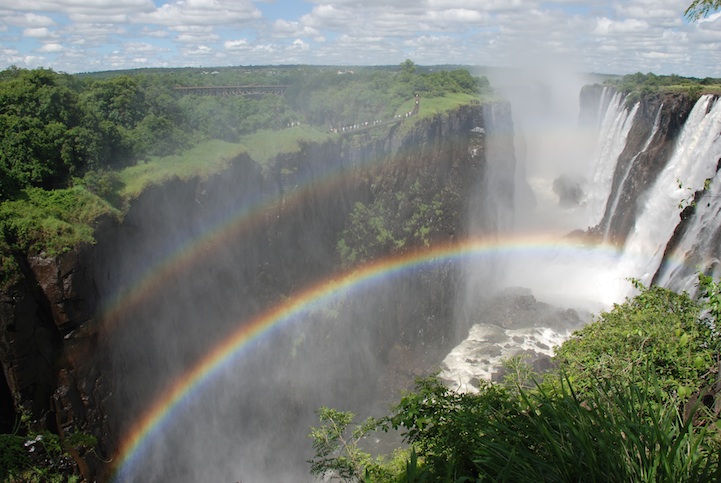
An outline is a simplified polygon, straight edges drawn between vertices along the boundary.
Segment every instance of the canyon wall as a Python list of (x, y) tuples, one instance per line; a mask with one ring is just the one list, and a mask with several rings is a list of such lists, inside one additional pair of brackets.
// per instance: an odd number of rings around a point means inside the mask
[[(234, 160), (228, 169), (207, 178), (177, 179), (145, 189), (130, 205), (122, 219), (97, 220), (94, 245), (79, 246), (63, 255), (17, 254), (22, 272), (0, 295), (0, 358), (3, 368), (2, 391), (4, 424), (11, 424), (13, 407), (28, 408), (37, 424), (62, 434), (80, 430), (99, 437), (98, 452), (79, 455), (89, 477), (104, 480), (122, 436), (165, 386), (182, 374), (238, 325), (341, 269), (336, 247), (349, 225), (355, 206), (381, 206), (403, 219), (418, 213), (407, 208), (440, 200), (435, 218), (418, 221), (431, 228), (421, 241), (412, 237), (396, 251), (417, 250), (422, 244), (452, 241), (471, 235), (494, 236), (512, 215), (514, 163), (510, 106), (501, 103), (463, 106), (451, 112), (391, 127), (382, 137), (372, 130), (320, 144), (306, 144), (296, 153), (281, 155), (264, 167), (244, 155)], [(315, 322), (289, 328), (259, 342), (247, 362), (212, 400), (231, 400), (232, 409), (205, 407), (203, 412), (219, 415), (203, 422), (232, 439), (209, 455), (188, 444), (155, 450), (156, 463), (140, 465), (137, 481), (208, 476), (206, 470), (246, 453), (233, 472), (216, 477), (240, 479), (240, 474), (279, 482), (305, 468), (306, 454), (297, 454), (317, 406), (338, 404), (360, 408), (373, 402), (394, 377), (380, 377), (398, 352), (424, 346), (441, 353), (458, 338), (451, 324), (460, 272), (450, 261), (379, 285), (369, 294), (340, 302), (335, 314), (320, 313)], [(176, 441), (194, 439), (187, 424), (179, 424)]]
[(718, 193), (721, 161), (721, 104), (716, 96), (704, 95), (697, 99), (684, 94), (667, 94), (627, 95), (606, 87), (588, 86), (581, 93), (581, 122), (589, 124), (605, 122), (625, 116), (627, 124), (619, 156), (599, 156), (597, 174), (601, 171), (611, 174), (608, 188), (599, 190), (604, 209), (602, 216), (590, 230), (596, 238), (622, 249), (619, 272), (624, 275), (638, 278), (646, 284), (655, 283), (679, 291), (696, 292), (696, 273), (700, 270), (715, 277), (721, 276), (721, 269), (718, 259), (721, 253)]

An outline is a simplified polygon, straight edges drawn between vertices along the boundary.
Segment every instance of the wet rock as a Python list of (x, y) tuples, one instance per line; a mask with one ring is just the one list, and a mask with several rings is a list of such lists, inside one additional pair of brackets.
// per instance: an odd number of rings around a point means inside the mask
[(584, 197), (584, 192), (583, 187), (586, 181), (582, 178), (564, 174), (554, 180), (553, 185), (553, 191), (559, 196), (559, 205), (565, 207), (578, 206)]

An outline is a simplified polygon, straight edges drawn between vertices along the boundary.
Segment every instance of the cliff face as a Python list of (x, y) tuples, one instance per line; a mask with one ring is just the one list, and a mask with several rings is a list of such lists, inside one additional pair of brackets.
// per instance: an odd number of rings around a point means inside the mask
[(595, 85), (582, 93), (582, 119), (590, 123), (604, 118), (631, 124), (626, 138), (619, 129), (612, 131), (623, 151), (616, 158), (614, 150), (605, 150), (606, 159), (599, 159), (598, 165), (607, 168), (604, 173), (612, 173), (612, 181), (601, 222), (591, 230), (596, 237), (623, 247), (620, 263), (629, 276), (637, 277), (645, 284), (653, 283), (678, 291), (686, 291), (692, 294), (697, 291), (697, 270), (717, 278), (721, 272), (719, 261), (719, 244), (721, 230), (719, 226), (721, 173), (721, 145), (718, 141), (721, 106), (717, 95), (703, 95), (696, 99), (684, 94), (649, 94), (627, 97), (625, 102), (618, 103), (618, 96), (604, 108), (604, 100), (613, 96), (613, 90)]
[[(639, 105), (624, 148), (616, 162), (611, 189), (602, 220), (595, 229), (598, 233), (607, 233), (607, 239), (618, 246), (623, 246), (637, 219), (642, 201), (673, 154), (676, 141), (694, 105), (694, 101), (684, 94), (654, 94), (640, 96)], [(601, 86), (588, 86), (581, 91), (581, 122), (594, 123), (599, 117), (599, 112), (606, 112), (613, 90), (604, 91)]]
[(639, 204), (673, 154), (675, 142), (693, 106), (693, 102), (688, 97), (681, 95), (643, 97), (635, 121), (629, 133), (626, 146), (619, 158), (613, 181), (610, 199), (618, 199), (615, 210), (608, 206), (601, 222), (601, 228), (610, 232), (612, 242), (622, 245), (635, 223), (639, 208)]
[[(106, 479), (104, 459), (112, 457), (122, 434), (164, 386), (225, 337), (233, 327), (338, 269), (336, 245), (356, 204), (383, 202), (402, 216), (401, 194), (414, 190), (422, 200), (443, 199), (442, 218), (425, 220), (434, 227), (429, 242), (446, 241), (469, 235), (492, 234), (509, 221), (512, 208), (514, 164), (509, 106), (499, 104), (464, 106), (452, 112), (416, 122), (409, 130), (395, 125), (386, 136), (377, 139), (371, 131), (319, 145), (307, 144), (298, 153), (281, 155), (265, 170), (247, 156), (236, 159), (228, 170), (206, 179), (175, 180), (146, 189), (132, 204), (122, 220), (98, 220), (95, 246), (82, 246), (54, 259), (38, 255), (22, 258), (23, 275), (0, 294), (0, 356), (4, 374), (0, 394), (6, 403), (31, 409), (39, 424), (59, 432), (79, 430), (94, 434), (101, 440), (98, 455), (83, 455), (94, 478)], [(375, 379), (397, 345), (445, 345), (454, 337), (450, 325), (459, 273), (452, 265), (442, 265), (415, 277), (402, 277), (373, 294), (373, 311), (366, 300), (352, 299), (343, 304), (343, 314), (359, 332), (333, 329), (338, 317), (321, 322), (325, 347), (337, 348), (304, 364), (316, 375), (316, 383), (336, 388), (327, 402), (318, 387), (298, 386), (300, 364), (288, 355), (318, 352), (310, 340), (319, 334), (299, 329), (278, 336), (272, 350), (257, 356), (253, 363), (287, 384), (272, 398), (285, 401), (285, 436), (272, 437), (267, 443), (280, 452), (288, 433), (305, 435), (308, 409), (339, 400), (354, 401), (370, 399), (372, 390), (357, 381)], [(251, 394), (268, 389), (253, 371), (240, 375), (247, 389), (235, 395), (245, 412), (243, 434), (251, 435), (256, 424), (247, 421), (267, 417), (267, 405), (251, 399)], [(182, 450), (175, 448), (178, 473), (192, 466), (192, 458), (184, 464)], [(11, 421), (10, 411), (3, 411), (4, 423)]]

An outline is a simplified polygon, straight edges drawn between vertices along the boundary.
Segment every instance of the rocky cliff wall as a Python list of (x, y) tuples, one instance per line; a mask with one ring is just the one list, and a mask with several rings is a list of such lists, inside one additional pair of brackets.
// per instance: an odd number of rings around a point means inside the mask
[[(265, 170), (247, 156), (236, 159), (228, 170), (205, 179), (175, 180), (146, 189), (132, 204), (122, 220), (98, 219), (95, 245), (79, 247), (54, 259), (40, 254), (21, 258), (22, 276), (0, 294), (0, 358), (3, 366), (5, 403), (31, 408), (38, 424), (59, 432), (81, 430), (97, 435), (101, 444), (96, 454), (82, 455), (93, 478), (106, 479), (104, 459), (112, 459), (119, 438), (161, 388), (221, 340), (236, 325), (338, 269), (335, 247), (355, 205), (386, 200), (396, 211), (404, 208), (392, 202), (415, 186), (426, 199), (442, 194), (444, 217), (427, 221), (436, 227), (429, 242), (453, 240), (467, 235), (494, 234), (507, 220), (513, 197), (512, 125), (507, 104), (469, 106), (415, 122), (410, 129), (399, 124), (380, 137), (370, 131), (319, 145), (307, 144), (297, 153), (280, 156)], [(397, 344), (441, 345), (448, 341), (459, 272), (448, 264), (385, 286), (373, 295), (373, 311), (366, 300), (348, 300), (342, 313), (364, 331), (327, 331), (339, 317), (323, 322), (326, 345), (337, 349), (307, 364), (321, 382), (349, 401), (369, 398), (368, 389), (357, 380), (377, 378), (377, 372)], [(321, 400), (317, 388), (296, 387), (294, 371), (273, 372), (273, 367), (297, 364), (286, 354), (317, 351), (317, 345), (297, 342), (312, 336), (292, 330), (254, 363), (288, 384), (273, 399), (287, 399), (285, 424), (305, 435), (307, 420), (290, 416), (334, 401)], [(236, 394), (239, 406), (246, 402), (248, 414), (259, 420), (266, 416), (263, 402), (250, 401), (251, 394), (268, 388), (250, 371), (244, 375), (248, 390)], [(243, 424), (244, 435), (253, 434), (253, 428)], [(287, 434), (272, 442), (287, 444)], [(12, 409), (2, 409), (6, 422)], [(174, 460), (183, 462), (181, 449)]]
[[(624, 147), (616, 162), (611, 190), (601, 222), (595, 227), (594, 231), (616, 245), (622, 247), (635, 223), (644, 198), (660, 173), (673, 155), (676, 141), (694, 105), (694, 100), (683, 94), (648, 94), (632, 100), (628, 97), (626, 101), (629, 110), (636, 101), (639, 106)], [(614, 90), (596, 85), (584, 87), (581, 92), (580, 120), (585, 123), (593, 123), (608, 106), (608, 101), (612, 96)]]
[[(590, 230), (595, 237), (622, 247), (620, 265), (625, 271), (624, 275), (635, 277), (647, 284), (653, 283), (678, 291), (697, 292), (697, 271), (716, 277), (721, 271), (719, 260), (719, 243), (721, 239), (719, 194), (721, 159), (721, 144), (719, 140), (719, 125), (721, 118), (721, 106), (717, 95), (703, 95), (698, 98), (683, 94), (652, 94), (626, 96), (625, 107), (636, 114), (618, 159), (600, 160), (612, 169), (613, 181), (601, 222)], [(589, 123), (604, 116), (594, 109), (602, 109), (603, 100), (612, 97), (608, 88), (593, 85), (582, 92), (582, 119)], [(617, 115), (620, 108), (608, 105), (606, 113)]]

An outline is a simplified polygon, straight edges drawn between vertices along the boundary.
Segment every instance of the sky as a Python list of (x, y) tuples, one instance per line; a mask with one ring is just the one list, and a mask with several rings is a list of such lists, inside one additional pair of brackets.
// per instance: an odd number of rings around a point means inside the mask
[(703, 77), (721, 77), (721, 12), (692, 24), (682, 17), (689, 0), (352, 0), (0, 0), (0, 67), (48, 68), (69, 73), (152, 67), (196, 67), (299, 64), (322, 65), (396, 65), (409, 58), (419, 65), (455, 64), (496, 67), (561, 65), (579, 72), (622, 74), (638, 72)]

